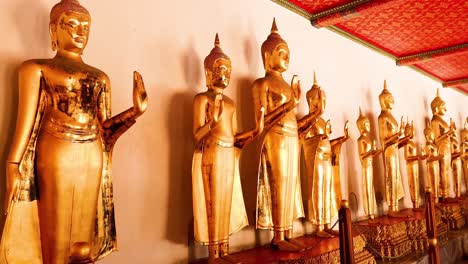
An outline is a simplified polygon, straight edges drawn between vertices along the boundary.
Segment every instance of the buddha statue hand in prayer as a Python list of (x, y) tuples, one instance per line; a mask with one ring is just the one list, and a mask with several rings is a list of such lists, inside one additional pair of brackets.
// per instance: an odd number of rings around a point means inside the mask
[(381, 106), (381, 112), (378, 118), (380, 141), (383, 149), (384, 159), (384, 179), (386, 191), (386, 197), (389, 208), (388, 215), (395, 217), (406, 217), (406, 215), (399, 214), (398, 201), (405, 196), (404, 195), (403, 186), (401, 176), (399, 158), (399, 148), (404, 146), (409, 141), (409, 135), (405, 135), (405, 137), (400, 138), (405, 130), (405, 126), (402, 121), (400, 128), (396, 120), (391, 113), (394, 103), (393, 95), (387, 90), (387, 85), (385, 80), (383, 90), (379, 96), (379, 102)]
[(273, 22), (271, 33), (262, 45), (261, 50), (266, 75), (254, 81), (252, 88), (254, 107), (258, 115), (261, 108), (265, 109), (265, 128), (260, 157), (258, 178), (256, 225), (258, 229), (268, 229), (273, 231), (274, 235), (271, 244), (273, 248), (290, 251), (295, 251), (303, 249), (303, 245), (294, 239), (292, 229), (294, 220), (304, 216), (302, 202), (299, 172), (299, 152), (298, 127), (294, 109), (299, 101), (300, 87), (298, 79), (294, 77), (291, 86), (283, 79), (282, 73), (288, 69), (290, 52), (287, 43), (279, 34), (275, 21)]
[(207, 91), (196, 95), (194, 101), (194, 117), (193, 130), (196, 146), (193, 159), (192, 176), (195, 241), (209, 246), (209, 263), (229, 263), (228, 248), (229, 235), (238, 231), (248, 224), (239, 175), (239, 164), (240, 148), (251, 141), (263, 130), (264, 118), (264, 112), (263, 108), (258, 109), (256, 128), (250, 131), (241, 133), (237, 131), (236, 105), (233, 100), (223, 94), (229, 83), (231, 71), (231, 60), (221, 49), (218, 35), (216, 35), (214, 47), (204, 61)]
[(116, 249), (116, 237), (112, 188), (111, 165), (112, 149), (118, 137), (124, 133), (147, 108), (147, 96), (141, 76), (134, 72), (133, 106), (119, 115), (111, 116), (110, 80), (105, 73), (83, 62), (81, 56), (88, 41), (91, 19), (89, 12), (75, 0), (63, 0), (52, 8), (50, 16), (50, 30), (53, 50), (57, 52), (53, 59), (37, 59), (24, 62), (19, 69), (19, 106), (16, 130), (7, 162), (7, 182), (6, 205), (7, 217), (0, 246), (0, 263), (31, 264), (63, 264), (74, 258), (73, 248), (89, 248), (89, 262), (103, 257)]
[(363, 115), (361, 109), (359, 109), (360, 115), (356, 122), (358, 128), (360, 132), (360, 136), (357, 141), (359, 157), (361, 162), (362, 168), (362, 186), (364, 210), (370, 220), (375, 219), (376, 207), (376, 203), (374, 186), (373, 181), (373, 161), (374, 157), (381, 153), (381, 150), (377, 149), (376, 142), (374, 138), (373, 140), (370, 133), (371, 129), (371, 124), (369, 118)]

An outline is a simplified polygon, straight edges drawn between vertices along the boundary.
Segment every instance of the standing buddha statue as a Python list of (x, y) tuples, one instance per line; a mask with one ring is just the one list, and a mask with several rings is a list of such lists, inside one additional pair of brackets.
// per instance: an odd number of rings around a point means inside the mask
[(430, 187), (434, 194), (435, 201), (437, 204), (439, 199), (440, 179), (440, 170), (439, 161), (444, 157), (439, 155), (438, 147), (435, 142), (435, 137), (430, 121), (428, 121), (424, 130), (424, 133), (426, 141), (425, 151), (426, 161), (427, 181)]
[(274, 235), (270, 245), (274, 248), (289, 251), (295, 251), (303, 249), (302, 245), (294, 239), (292, 229), (294, 220), (304, 216), (299, 173), (299, 152), (298, 127), (294, 109), (298, 104), (300, 96), (300, 87), (297, 78), (293, 78), (291, 86), (283, 79), (282, 73), (288, 69), (290, 52), (286, 41), (279, 35), (275, 20), (273, 20), (272, 31), (261, 47), (262, 57), (265, 70), (265, 76), (256, 80), (253, 84), (252, 89), (254, 105), (257, 115), (261, 108), (265, 108), (265, 122), (263, 144), (261, 149), (258, 184), (256, 224), (257, 228), (273, 230)]
[(431, 108), (433, 115), (431, 122), (432, 129), (434, 133), (435, 141), (439, 151), (439, 155), (443, 156), (439, 163), (440, 169), (440, 183), (439, 196), (443, 199), (449, 198), (449, 180), (451, 164), (451, 135), (454, 131), (453, 127), (444, 120), (443, 117), (447, 111), (445, 103), (439, 95), (439, 90), (437, 90), (437, 94), (431, 103)]
[(462, 148), (462, 160), (463, 170), (465, 182), (465, 186), (468, 186), (468, 116), (465, 121), (464, 128), (461, 132), (460, 136), (461, 140)]
[(408, 137), (400, 138), (404, 131), (403, 121), (399, 129), (397, 122), (390, 111), (393, 109), (394, 99), (392, 95), (387, 89), (387, 85), (385, 80), (383, 90), (379, 96), (379, 102), (382, 110), (378, 118), (380, 141), (382, 145), (384, 157), (384, 174), (386, 193), (386, 197), (389, 208), (388, 215), (396, 217), (401, 216), (399, 213), (398, 201), (404, 197), (404, 193), (400, 170), (399, 157), (399, 148), (404, 146), (408, 139)]
[(116, 234), (114, 217), (111, 169), (112, 151), (116, 140), (135, 123), (137, 118), (147, 109), (147, 96), (141, 76), (135, 71), (133, 87), (133, 107), (115, 116), (111, 116), (111, 88), (108, 76), (103, 72), (85, 63), (81, 56), (88, 42), (91, 19), (89, 12), (75, 0), (63, 0), (52, 8), (50, 15), (50, 28), (52, 48), (57, 53), (53, 59), (35, 59), (24, 62), (19, 69), (19, 106), (16, 129), (7, 162), (6, 221), (0, 245), (0, 263), (31, 264), (61, 264), (71, 262), (88, 263), (101, 258), (116, 250)]
[[(462, 171), (462, 160), (461, 158), (462, 154), (462, 150), (459, 142), (457, 138), (456, 133), (452, 133), (451, 136), (450, 140), (451, 144), (451, 164), (452, 172), (454, 187), (455, 197), (461, 197), (462, 177), (463, 172)], [(453, 129), (456, 130), (456, 128), (455, 124), (452, 124)]]
[(360, 136), (357, 141), (359, 157), (361, 162), (362, 168), (362, 182), (363, 198), (364, 210), (370, 220), (374, 219), (376, 210), (376, 205), (375, 192), (373, 182), (373, 161), (374, 157), (381, 153), (377, 148), (375, 139), (372, 139), (370, 133), (371, 126), (369, 118), (363, 115), (361, 109), (359, 109), (359, 117), (356, 122), (358, 128), (360, 132)]
[[(406, 162), (407, 173), (408, 177), (411, 200), (413, 205), (413, 209), (419, 209), (420, 205), (420, 188), (419, 165), (419, 161), (424, 158), (423, 154), (418, 154), (418, 148), (415, 142), (412, 140), (409, 140), (404, 149), (404, 155)], [(405, 134), (410, 136), (411, 139), (414, 137), (415, 133), (414, 123), (408, 121), (405, 128)]]
[(339, 204), (337, 200), (341, 200), (341, 189), (339, 169), (339, 157), (341, 146), (349, 137), (347, 121), (344, 130), (345, 136), (330, 141), (331, 127), (331, 123), (324, 120), (321, 116), (325, 110), (326, 102), (326, 97), (325, 93), (318, 84), (314, 72), (314, 83), (312, 87), (306, 95), (309, 106), (309, 114), (302, 118), (299, 122), (299, 130), (306, 163), (307, 183), (307, 202), (308, 212), (307, 217), (316, 227), (316, 233), (318, 237), (329, 238), (336, 234), (331, 228), (331, 219), (337, 215)]
[(259, 109), (257, 126), (254, 130), (243, 133), (237, 132), (236, 106), (233, 100), (223, 94), (229, 83), (231, 71), (231, 60), (221, 49), (218, 35), (216, 35), (214, 47), (204, 61), (206, 80), (208, 90), (195, 96), (194, 101), (194, 111), (193, 130), (195, 141), (195, 148), (192, 171), (194, 226), (195, 240), (209, 247), (209, 263), (229, 263), (228, 250), (228, 243), (229, 235), (238, 231), (248, 224), (247, 216), (244, 203), (239, 173), (239, 161), (240, 149), (254, 138), (263, 128), (263, 109)]

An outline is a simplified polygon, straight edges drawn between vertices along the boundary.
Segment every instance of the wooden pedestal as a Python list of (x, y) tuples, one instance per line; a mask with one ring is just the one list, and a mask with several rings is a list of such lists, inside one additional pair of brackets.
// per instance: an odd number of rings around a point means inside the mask
[(440, 209), (442, 214), (442, 220), (446, 222), (448, 224), (449, 230), (457, 230), (463, 228), (465, 224), (465, 218), (463, 214), (462, 208), (465, 203), (463, 198), (459, 198), (461, 199), (452, 199), (449, 201), (445, 202), (441, 202), (437, 205)]
[[(373, 220), (367, 220), (356, 222), (353, 227), (362, 233), (365, 237), (369, 245), (378, 258), (386, 259), (402, 257), (413, 252), (422, 252), (427, 250), (428, 245), (427, 240), (425, 212), (420, 210), (414, 211), (411, 209), (405, 209), (400, 212), (408, 217), (404, 218), (394, 218), (386, 216), (379, 217)], [(436, 213), (438, 241), (439, 245), (445, 244), (448, 240), (448, 225), (442, 221), (442, 214), (439, 209)]]

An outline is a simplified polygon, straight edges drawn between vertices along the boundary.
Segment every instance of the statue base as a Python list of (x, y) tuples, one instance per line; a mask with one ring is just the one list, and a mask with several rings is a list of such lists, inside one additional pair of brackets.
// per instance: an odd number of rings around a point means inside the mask
[[(296, 240), (306, 246), (306, 250), (295, 252), (289, 252), (270, 249), (270, 246), (265, 246), (247, 250), (230, 254), (230, 261), (247, 264), (252, 263), (270, 263), (293, 264), (313, 263), (316, 264), (340, 264), (339, 238), (337, 237), (326, 239), (319, 238), (315, 236), (305, 236), (295, 238)], [(355, 259), (355, 263), (360, 264), (375, 264), (376, 262), (374, 256), (366, 248), (365, 240), (362, 236), (355, 234), (353, 239)], [(192, 264), (204, 264), (209, 263), (207, 259), (193, 261)]]
[(467, 202), (465, 198), (456, 198), (454, 199), (449, 199), (443, 202), (439, 202), (438, 207), (440, 208), (442, 215), (442, 220), (448, 224), (449, 230), (458, 230), (465, 226), (465, 217), (462, 209)]
[[(354, 223), (354, 228), (363, 234), (377, 258), (388, 259), (402, 257), (413, 252), (421, 252), (426, 251), (428, 246), (427, 239), (425, 212), (420, 210), (404, 209), (398, 213), (406, 217), (392, 217), (384, 216), (378, 217), (373, 220), (365, 220)], [(445, 244), (448, 240), (448, 226), (442, 220), (441, 213), (439, 210), (436, 214), (438, 229), (438, 237), (439, 245)]]

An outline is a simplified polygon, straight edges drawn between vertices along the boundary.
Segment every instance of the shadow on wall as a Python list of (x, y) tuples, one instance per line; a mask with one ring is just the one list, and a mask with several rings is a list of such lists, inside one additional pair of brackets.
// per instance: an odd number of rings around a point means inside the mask
[[(0, 80), (4, 80), (0, 85), (0, 115), (0, 130), (4, 136), (0, 138), (0, 213), (2, 217), (0, 217), (0, 226), (2, 231), (5, 218), (4, 215), (4, 203), (6, 175), (5, 176), (6, 166), (6, 160), (12, 141), (14, 133), (17, 115), (18, 97), (18, 67), (25, 58), (40, 57), (46, 55), (50, 45), (48, 33), (49, 10), (38, 1), (18, 0), (14, 9), (9, 18), (16, 26), (16, 30), (19, 34), (19, 41), (23, 46), (20, 47), (21, 57), (13, 57), (8, 54), (0, 54)], [(36, 23), (30, 23), (31, 20), (24, 19), (24, 17), (32, 18)]]
[(170, 171), (170, 179), (168, 189), (168, 200), (171, 204), (168, 205), (166, 238), (174, 243), (188, 245), (188, 253), (189, 259), (193, 259), (194, 253), (193, 217), (192, 208), (192, 176), (193, 134), (192, 136), (193, 99), (196, 93), (195, 88), (200, 85), (202, 73), (199, 56), (191, 45), (182, 56), (182, 65), (186, 84), (188, 88), (178, 89), (170, 89), (182, 91), (173, 95), (170, 101), (168, 115), (166, 120), (169, 131), (170, 153), (169, 165)]

